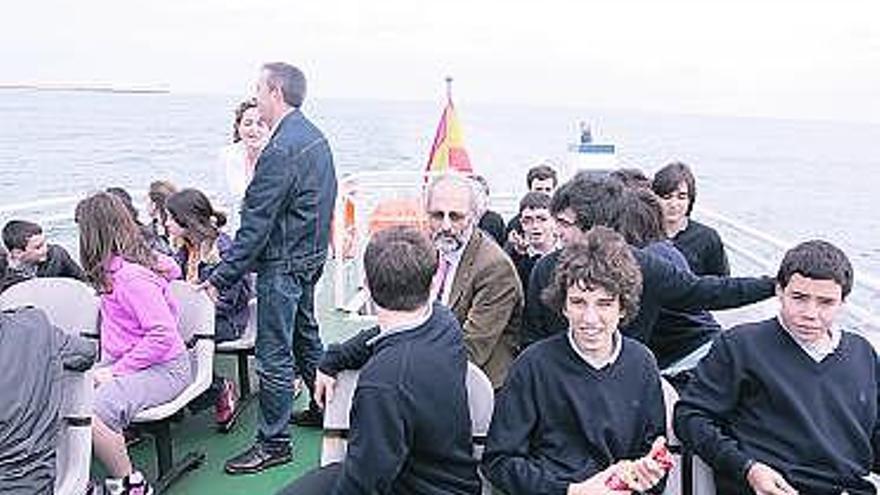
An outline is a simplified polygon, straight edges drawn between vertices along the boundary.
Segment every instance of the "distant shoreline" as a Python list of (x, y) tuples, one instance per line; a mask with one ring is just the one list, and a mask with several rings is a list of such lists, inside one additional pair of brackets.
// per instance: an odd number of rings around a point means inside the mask
[(0, 84), (0, 90), (21, 90), (42, 91), (65, 92), (84, 92), (105, 93), (128, 94), (166, 94), (171, 92), (167, 89), (149, 88), (120, 88), (96, 86), (51, 86), (18, 84)]

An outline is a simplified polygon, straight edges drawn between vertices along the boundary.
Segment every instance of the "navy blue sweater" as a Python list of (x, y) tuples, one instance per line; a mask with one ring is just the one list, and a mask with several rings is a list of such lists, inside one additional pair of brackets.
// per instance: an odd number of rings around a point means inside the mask
[[(721, 328), (714, 318), (707, 310), (675, 310), (660, 308), (648, 345), (655, 355), (661, 370), (669, 366), (694, 351), (701, 346), (711, 341)], [(683, 271), (692, 272), (684, 256), (670, 240), (648, 244), (644, 249), (665, 259)]]
[(754, 460), (767, 464), (781, 473), (802, 494), (838, 494), (845, 488), (850, 494), (875, 493), (862, 478), (876, 464), (878, 443), (878, 366), (876, 354), (868, 342), (856, 335), (844, 331), (837, 350), (818, 363), (808, 356), (775, 319), (733, 328), (719, 335), (710, 353), (697, 367), (695, 377), (685, 390), (675, 409), (675, 431), (684, 444), (693, 449), (714, 468), (720, 493), (751, 493), (744, 478), (747, 461)]
[(583, 481), (618, 460), (638, 458), (649, 452), (651, 443), (656, 437), (665, 434), (665, 411), (659, 373), (652, 355), (642, 344), (624, 337), (620, 354), (615, 362), (599, 370), (590, 367), (571, 347), (567, 334), (559, 334), (530, 347), (517, 359), (503, 388), (497, 398), (483, 461), (484, 472), (494, 485), (509, 495), (565, 494), (570, 483)]
[[(633, 247), (632, 252), (638, 262), (643, 279), (643, 286), (639, 301), (639, 313), (622, 331), (626, 335), (642, 342), (649, 342), (661, 307), (680, 310), (713, 309), (726, 309), (757, 302), (774, 295), (775, 283), (770, 277), (754, 278), (743, 278), (707, 276), (699, 277), (677, 268), (671, 263), (655, 255)], [(522, 340), (524, 347), (543, 338), (567, 330), (567, 323), (563, 316), (542, 303), (539, 295), (551, 282), (562, 251), (557, 251), (544, 256), (533, 268), (526, 297)]]
[(714, 229), (689, 218), (687, 227), (672, 239), (675, 245), (685, 257), (692, 271), (698, 275), (707, 275), (728, 276), (730, 272), (728, 262), (720, 236)]
[[(477, 494), (481, 490), (472, 449), (472, 433), (466, 385), (467, 363), (461, 328), (453, 315), (445, 306), (434, 304), (432, 317), (419, 327), (380, 337), (370, 346), (356, 345), (351, 347), (360, 351), (369, 348), (370, 354), (360, 374), (352, 405), (350, 441), (340, 477), (333, 492), (337, 495), (372, 493), (407, 494)], [(323, 363), (322, 369), (334, 368), (329, 363)], [(361, 333), (359, 339), (376, 332)]]

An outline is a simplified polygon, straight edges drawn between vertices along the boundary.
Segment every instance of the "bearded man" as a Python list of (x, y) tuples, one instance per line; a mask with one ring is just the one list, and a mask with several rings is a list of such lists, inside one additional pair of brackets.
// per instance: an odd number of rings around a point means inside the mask
[(480, 367), (488, 376), (496, 389), (501, 387), (517, 351), (524, 296), (522, 287), (513, 263), (504, 251), (486, 234), (476, 227), (478, 206), (479, 185), (469, 178), (447, 173), (431, 182), (426, 191), (426, 208), (429, 232), (432, 240), (439, 253), (439, 265), (432, 284), (431, 297), (449, 307), (455, 315), (463, 330), (468, 359)]

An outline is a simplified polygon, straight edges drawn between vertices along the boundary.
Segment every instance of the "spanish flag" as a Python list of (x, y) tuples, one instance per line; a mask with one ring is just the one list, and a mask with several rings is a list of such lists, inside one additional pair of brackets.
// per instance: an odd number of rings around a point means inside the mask
[(451, 170), (464, 173), (472, 173), (472, 169), (468, 155), (463, 145), (462, 132), (451, 97), (451, 78), (447, 78), (447, 103), (439, 122), (425, 171), (431, 173), (443, 173)]

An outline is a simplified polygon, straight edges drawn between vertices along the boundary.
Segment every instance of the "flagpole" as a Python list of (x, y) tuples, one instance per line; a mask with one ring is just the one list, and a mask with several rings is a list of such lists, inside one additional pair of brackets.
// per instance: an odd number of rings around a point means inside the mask
[(453, 78), (450, 76), (446, 76), (445, 80), (446, 84), (447, 94), (447, 99), (450, 104), (452, 100), (451, 96), (452, 88), (452, 84)]

